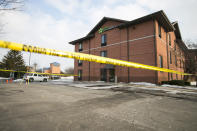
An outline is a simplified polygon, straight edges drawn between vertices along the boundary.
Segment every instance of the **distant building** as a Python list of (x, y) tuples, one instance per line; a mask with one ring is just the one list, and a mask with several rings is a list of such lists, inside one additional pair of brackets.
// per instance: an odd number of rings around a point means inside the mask
[(43, 73), (50, 73), (50, 67), (46, 68), (43, 68)]
[[(186, 72), (190, 73), (195, 74), (197, 75), (197, 49), (188, 49), (188, 51), (186, 59)], [(186, 80), (189, 81), (197, 81), (197, 76), (193, 75), (191, 76), (186, 76)]]
[(54, 63), (50, 63), (50, 67), (45, 68), (37, 70), (39, 72), (47, 73), (54, 74), (60, 74), (61, 72), (60, 68), (60, 64), (56, 62), (52, 62)]
[(60, 64), (56, 62), (52, 62), (54, 63), (50, 63), (50, 73), (55, 74), (60, 74), (61, 70), (60, 72)]
[(34, 67), (28, 66), (27, 67), (27, 71), (31, 72), (35, 72), (35, 71)]

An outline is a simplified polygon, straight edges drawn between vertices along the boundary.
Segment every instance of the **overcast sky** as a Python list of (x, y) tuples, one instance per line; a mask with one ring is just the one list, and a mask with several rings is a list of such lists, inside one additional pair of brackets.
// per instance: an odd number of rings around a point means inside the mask
[[(68, 51), (74, 51), (74, 47), (67, 42), (77, 39), (86, 35), (99, 21), (104, 16), (117, 18), (127, 20), (131, 20), (160, 10), (164, 10), (171, 22), (178, 20), (183, 39), (188, 39), (197, 40), (197, 25), (196, 27), (197, 19), (196, 15), (197, 11), (197, 1), (195, 0), (127, 0), (27, 0), (21, 12), (7, 12), (0, 15), (0, 22), (4, 24), (4, 34), (0, 34), (0, 39), (15, 42), (26, 44), (30, 44), (36, 46), (57, 49)], [(39, 67), (48, 67), (50, 62), (59, 62), (61, 65), (61, 69), (63, 70), (68, 67), (73, 67), (73, 61), (72, 59), (49, 56), (44, 55), (32, 54), (31, 60), (31, 64), (37, 62)], [(6, 53), (8, 49), (0, 49), (0, 60)], [(29, 53), (23, 53), (24, 58), (27, 65), (28, 65)]]

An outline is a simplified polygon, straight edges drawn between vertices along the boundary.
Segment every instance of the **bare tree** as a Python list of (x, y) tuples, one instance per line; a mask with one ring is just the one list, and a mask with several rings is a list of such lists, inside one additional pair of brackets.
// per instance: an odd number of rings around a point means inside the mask
[[(17, 11), (21, 10), (24, 5), (24, 0), (0, 0), (0, 16), (1, 16), (8, 11)], [(5, 33), (3, 31), (4, 24), (0, 18), (0, 34), (1, 34)]]
[(65, 74), (74, 74), (74, 68), (72, 67), (68, 68), (65, 69)]
[(185, 42), (189, 49), (197, 49), (197, 42), (192, 41), (191, 39), (187, 39)]
[(0, 11), (7, 11), (20, 10), (22, 7), (24, 3), (24, 0), (0, 0)]

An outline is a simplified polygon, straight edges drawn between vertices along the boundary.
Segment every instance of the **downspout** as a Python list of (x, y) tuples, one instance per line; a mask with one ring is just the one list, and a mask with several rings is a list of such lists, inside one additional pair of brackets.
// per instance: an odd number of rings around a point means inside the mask
[[(155, 65), (157, 68), (157, 44), (156, 37), (157, 39), (156, 28), (156, 23), (154, 19), (153, 19), (154, 33), (154, 41), (155, 55)], [(158, 73), (159, 72), (155, 71), (155, 82), (157, 85), (158, 81)]]
[[(130, 54), (129, 49), (129, 30), (127, 26), (127, 53), (128, 61), (130, 61), (130, 60), (129, 57), (130, 59), (129, 54)], [(130, 68), (128, 66), (128, 84), (130, 80)]]
[[(168, 35), (166, 31), (166, 42), (167, 54), (167, 64), (169, 70), (169, 58), (168, 45)], [(168, 71), (168, 82), (169, 80), (169, 75), (170, 75)]]
[[(90, 60), (89, 63), (89, 67), (88, 65), (89, 71), (88, 79), (90, 82)], [(90, 53), (90, 39), (88, 40), (89, 42), (88, 41), (89, 44), (89, 55)]]

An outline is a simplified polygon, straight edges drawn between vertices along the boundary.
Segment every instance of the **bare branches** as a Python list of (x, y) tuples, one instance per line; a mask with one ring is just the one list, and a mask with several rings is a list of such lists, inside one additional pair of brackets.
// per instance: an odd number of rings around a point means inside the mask
[(0, 11), (14, 11), (21, 10), (24, 5), (24, 0), (0, 0)]
[(195, 42), (189, 39), (188, 38), (185, 42), (189, 49), (197, 49), (197, 42)]
[(66, 68), (65, 71), (66, 74), (74, 74), (74, 68), (72, 67), (68, 68)]

